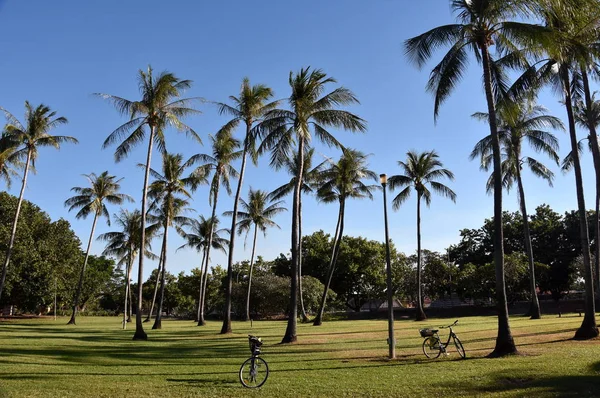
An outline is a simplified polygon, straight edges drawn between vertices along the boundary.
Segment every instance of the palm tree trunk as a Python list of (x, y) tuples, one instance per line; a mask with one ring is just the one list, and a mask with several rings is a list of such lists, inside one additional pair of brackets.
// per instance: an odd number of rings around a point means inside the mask
[(582, 324), (575, 334), (575, 339), (587, 339), (597, 337), (599, 333), (596, 325), (595, 316), (595, 305), (593, 293), (593, 284), (591, 268), (587, 217), (585, 203), (582, 176), (581, 167), (577, 145), (577, 139), (572, 106), (572, 100), (570, 90), (570, 80), (568, 70), (566, 66), (561, 66), (560, 72), (562, 80), (569, 125), (569, 129), (576, 182), (578, 208), (578, 212), (580, 224), (580, 234), (582, 254), (584, 270), (585, 290), (585, 315)]
[(130, 248), (130, 252), (129, 259), (127, 266), (126, 275), (126, 287), (124, 304), (123, 325), (123, 329), (126, 329), (126, 325), (129, 321), (128, 312), (128, 297), (130, 294), (130, 281), (131, 271), (133, 263), (133, 248)]
[(226, 301), (223, 325), (220, 334), (232, 333), (231, 324), (231, 311), (233, 272), (233, 260), (236, 231), (237, 215), (238, 208), (246, 165), (249, 139), (251, 126), (252, 125), (247, 123), (246, 126), (246, 136), (245, 136), (240, 173), (235, 197), (231, 224), (229, 245), (228, 254), (227, 280), (226, 291)]
[(142, 308), (143, 300), (142, 296), (143, 276), (143, 264), (145, 255), (146, 223), (147, 195), (149, 175), (153, 143), (155, 132), (155, 126), (151, 125), (146, 164), (143, 190), (141, 216), (141, 233), (139, 262), (138, 273), (138, 298), (136, 316), (136, 330), (132, 340), (147, 340), (147, 334), (144, 332), (142, 318)]
[(299, 208), (304, 166), (304, 136), (299, 133), (297, 168), (296, 183), (294, 188), (293, 199), (291, 241), (291, 274), (290, 297), (290, 304), (288, 321), (285, 333), (281, 343), (291, 343), (297, 341), (297, 313), (298, 297), (297, 290), (298, 282), (299, 236)]
[(0, 280), (0, 299), (2, 294), (7, 272), (7, 269), (10, 262), (11, 255), (13, 250), (19, 216), (22, 203), (28, 175), (29, 167), (31, 159), (31, 150), (29, 150), (27, 156), (23, 177), (22, 184), (15, 214), (15, 216), (12, 227), (11, 235), (8, 246)]
[(300, 304), (301, 312), (301, 319), (302, 323), (310, 322), (304, 305), (303, 295), (302, 280), (302, 261), (303, 257), (302, 250), (302, 193), (299, 200), (299, 216), (298, 214), (299, 223), (298, 227), (299, 233), (299, 237), (298, 260), (298, 292)]
[(157, 271), (156, 281), (151, 306), (148, 314), (144, 322), (145, 323), (150, 321), (152, 314), (154, 310), (156, 300), (158, 292), (159, 282), (162, 273), (163, 255), (166, 248), (166, 240), (164, 235), (163, 238)]
[(71, 317), (67, 325), (76, 325), (76, 317), (82, 288), (87, 264), (94, 234), (99, 214), (100, 213), (96, 212), (94, 218), (90, 235), (87, 247), (83, 265), (81, 269), (77, 288), (75, 294), (73, 302), (73, 308)]
[[(127, 322), (131, 322), (131, 319), (133, 315), (133, 301), (131, 284), (131, 280), (127, 280), (128, 287), (129, 305), (127, 315)], [(131, 265), (130, 273), (130, 277), (131, 277), (131, 273), (133, 270), (133, 262)]]
[(336, 229), (328, 272), (327, 281), (322, 296), (318, 313), (313, 323), (313, 326), (321, 326), (327, 295), (333, 276), (336, 264), (340, 246), (343, 235), (344, 223), (344, 211), (345, 201), (341, 198)]
[(496, 345), (489, 357), (497, 357), (517, 353), (517, 351), (510, 328), (505, 282), (503, 242), (502, 203), (502, 178), (499, 135), (498, 135), (495, 105), (492, 88), (490, 66), (490, 58), (488, 48), (486, 43), (481, 43), (480, 46), (483, 64), (484, 80), (486, 99), (488, 109), (490, 130), (492, 139), (493, 158), (494, 192), (494, 233), (493, 237), (494, 245), (494, 259), (496, 283), (497, 306), (498, 312), (498, 332), (496, 341)]
[(254, 232), (253, 245), (251, 256), (248, 287), (247, 295), (246, 310), (246, 321), (250, 320), (250, 301), (251, 287), (253, 271), (254, 260), (256, 243), (257, 238), (258, 226), (259, 225), (255, 224)]
[(531, 319), (541, 319), (541, 313), (537, 295), (535, 271), (533, 250), (532, 248), (528, 217), (523, 184), (521, 175), (520, 168), (516, 168), (519, 196), (519, 200), (523, 221), (524, 236), (525, 242), (525, 246), (528, 258), (530, 279), (530, 289), (531, 299), (530, 308), (528, 314)]
[[(596, 278), (593, 285), (595, 287), (597, 296), (600, 300), (600, 216), (600, 150), (596, 131), (596, 127), (591, 120), (588, 126), (590, 136), (596, 181), (596, 197), (594, 222), (595, 238), (595, 272)], [(581, 70), (584, 89), (585, 101), (587, 110), (590, 110), (593, 104), (590, 91), (588, 74), (586, 69), (582, 66)]]
[(203, 313), (201, 314), (201, 310), (203, 310), (203, 302), (204, 296), (203, 298), (204, 286), (204, 281), (206, 254), (206, 249), (204, 249), (202, 253), (202, 261), (200, 267), (201, 274), (200, 275), (200, 282), (199, 295), (197, 313), (196, 322), (199, 327), (205, 325), (205, 322), (203, 318)]
[(218, 195), (220, 187), (220, 173), (221, 172), (217, 171), (218, 175), (215, 175), (216, 180), (216, 184), (213, 202), (213, 206), (210, 221), (210, 228), (211, 230), (208, 239), (208, 244), (205, 250), (204, 271), (202, 276), (203, 280), (201, 284), (201, 295), (199, 313), (198, 318), (198, 322), (197, 326), (202, 326), (206, 325), (204, 317), (204, 311), (205, 295), (207, 282), (207, 278), (208, 264), (210, 260), (210, 252), (213, 240), (213, 236), (215, 231), (215, 226), (214, 222), (216, 215), (216, 211), (218, 200)]
[[(160, 290), (159, 303), (154, 325), (153, 325), (152, 329), (162, 329), (162, 310), (164, 301), (165, 285), (166, 274), (167, 246), (167, 236), (168, 232), (169, 218), (167, 214), (165, 222), (163, 239), (162, 262), (162, 271), (160, 281)], [(158, 284), (158, 275), (157, 277), (157, 286)]]
[(423, 309), (423, 305), (422, 286), (421, 282), (422, 278), (422, 269), (421, 246), (421, 215), (420, 217), (421, 209), (421, 194), (418, 194), (417, 197), (417, 286), (417, 300), (416, 317), (416, 321), (422, 321), (427, 319)]

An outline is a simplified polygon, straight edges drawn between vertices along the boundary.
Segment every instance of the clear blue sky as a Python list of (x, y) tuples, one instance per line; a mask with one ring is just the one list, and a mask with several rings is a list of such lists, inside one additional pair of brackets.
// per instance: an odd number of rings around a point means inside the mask
[[(78, 220), (62, 206), (72, 187), (87, 184), (81, 174), (106, 171), (123, 178), (123, 191), (133, 196), (139, 208), (143, 174), (135, 165), (144, 161), (143, 144), (125, 160), (115, 165), (113, 158), (114, 147), (103, 151), (100, 146), (109, 133), (125, 121), (109, 104), (91, 94), (99, 91), (137, 100), (136, 72), (150, 63), (156, 71), (168, 70), (195, 83), (186, 96), (200, 96), (213, 101), (226, 101), (229, 95), (237, 95), (242, 78), (272, 86), (278, 99), (289, 96), (288, 73), (306, 66), (320, 68), (356, 93), (362, 104), (351, 109), (369, 122), (367, 135), (335, 132), (344, 145), (371, 153), (370, 164), (375, 173), (399, 174), (397, 163), (408, 150), (437, 150), (446, 167), (455, 172), (456, 180), (449, 185), (459, 194), (456, 204), (437, 196), (422, 215), (423, 247), (439, 251), (458, 241), (460, 228), (477, 228), (494, 213), (492, 197), (485, 194), (486, 175), (467, 157), (475, 142), (490, 132), (485, 125), (470, 118), (471, 113), (485, 110), (480, 71), (475, 64), (441, 111), (437, 126), (433, 121), (433, 99), (424, 89), (432, 64), (420, 72), (403, 55), (402, 42), (433, 27), (454, 22), (447, 2), (438, 0), (409, 1), (313, 0), (292, 3), (285, 1), (125, 1), (107, 0), (100, 2), (69, 0), (59, 2), (0, 0), (0, 104), (22, 120), (25, 99), (37, 105), (42, 102), (69, 119), (69, 124), (53, 132), (77, 137), (80, 145), (65, 145), (60, 152), (48, 148), (39, 152), (38, 174), (30, 177), (25, 198), (39, 205), (54, 219), (67, 218), (85, 245), (92, 220)], [(526, 173), (525, 180), (529, 211), (546, 202), (559, 212), (576, 208), (574, 175), (564, 175), (554, 166), (556, 176), (554, 189)], [(373, 201), (349, 202), (347, 208), (346, 233), (383, 241), (382, 193), (378, 192)], [(416, 250), (416, 204), (414, 196), (400, 211), (390, 213), (390, 236), (402, 252), (411, 253)], [(333, 235), (337, 213), (337, 206), (320, 204), (308, 197), (304, 206), (305, 234), (321, 229)], [(276, 218), (282, 231), (270, 230), (267, 239), (259, 238), (257, 253), (268, 259), (289, 251), (290, 212)], [(290, 178), (269, 168), (267, 158), (262, 158), (258, 167), (249, 167), (244, 188), (271, 190)], [(183, 241), (172, 232), (168, 267), (174, 274), (200, 265), (200, 257), (192, 251), (174, 251)], [(208, 143), (207, 134), (215, 132), (227, 119), (218, 115), (214, 107), (203, 105), (203, 114), (186, 120)], [(186, 155), (210, 152), (209, 145), (202, 147), (173, 132), (168, 139), (168, 150)], [(587, 206), (593, 208), (593, 168), (588, 154), (583, 158)], [(204, 186), (196, 192), (194, 206), (200, 214), (209, 215), (208, 190)], [(556, 98), (545, 92), (538, 101), (564, 120), (565, 114)], [(236, 261), (250, 257), (250, 244), (245, 251), (240, 238), (234, 257)], [(567, 134), (559, 133), (562, 157), (570, 150)], [(232, 209), (232, 200), (224, 195), (219, 200), (219, 212)], [(517, 210), (516, 195), (505, 196), (505, 209)], [(339, 151), (319, 146), (317, 152), (337, 159)], [(214, 263), (226, 264), (225, 255), (215, 254)], [(103, 244), (94, 241), (93, 253), (101, 253)], [(160, 168), (160, 157), (155, 153), (152, 167)], [(101, 221), (98, 234), (112, 230)], [(20, 185), (17, 180), (10, 192), (16, 196)]]

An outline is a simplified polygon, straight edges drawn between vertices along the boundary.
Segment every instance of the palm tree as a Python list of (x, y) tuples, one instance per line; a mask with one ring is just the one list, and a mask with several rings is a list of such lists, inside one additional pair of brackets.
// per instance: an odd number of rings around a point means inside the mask
[(206, 292), (208, 280), (208, 274), (209, 252), (208, 247), (226, 253), (226, 248), (229, 242), (229, 240), (220, 236), (221, 234), (230, 232), (226, 229), (218, 229), (219, 220), (216, 216), (207, 219), (202, 215), (197, 219), (193, 219), (186, 225), (190, 228), (191, 232), (182, 234), (187, 243), (178, 248), (177, 250), (188, 247), (196, 250), (202, 254), (201, 279), (201, 284), (199, 294), (199, 303), (198, 316), (204, 326), (205, 323), (204, 318), (204, 312)]
[[(303, 183), (299, 198), (298, 209), (298, 232), (299, 238), (298, 261), (298, 289), (302, 321), (304, 323), (310, 321), (305, 309), (303, 297), (302, 278), (302, 193), (312, 193), (313, 189), (310, 185), (316, 182), (316, 177), (321, 170), (326, 161), (323, 162), (313, 168), (312, 163), (314, 148), (310, 148), (305, 153), (303, 173)], [(290, 181), (275, 189), (275, 190), (269, 194), (272, 200), (278, 200), (291, 193), (294, 189), (296, 182), (296, 169), (298, 165), (297, 158), (297, 153), (291, 158), (284, 159), (283, 166), (291, 177)]]
[(25, 126), (8, 111), (0, 107), (8, 120), (2, 136), (18, 149), (10, 157), (18, 160), (25, 159), (22, 183), (14, 219), (0, 279), (0, 298), (3, 290), (7, 271), (14, 245), (19, 216), (30, 167), (35, 168), (35, 164), (38, 157), (38, 148), (51, 146), (59, 150), (62, 143), (79, 143), (75, 138), (68, 136), (55, 136), (48, 133), (54, 128), (67, 123), (67, 119), (63, 117), (56, 117), (56, 112), (51, 110), (48, 106), (41, 104), (34, 109), (27, 100), (25, 106)]
[(392, 204), (395, 211), (409, 198), (413, 189), (417, 194), (417, 296), (416, 321), (426, 320), (426, 316), (423, 309), (423, 303), (421, 279), (422, 270), (421, 259), (421, 200), (424, 199), (427, 206), (429, 207), (431, 202), (431, 191), (448, 198), (455, 202), (456, 198), (455, 192), (438, 180), (446, 178), (450, 180), (454, 180), (454, 175), (450, 170), (443, 168), (443, 165), (435, 151), (431, 151), (419, 153), (412, 151), (408, 151), (406, 161), (397, 161), (404, 174), (391, 176), (388, 180), (390, 190), (404, 188), (394, 198)]
[(11, 139), (11, 137), (4, 134), (0, 139), (0, 179), (4, 180), (6, 185), (7, 189), (11, 188), (12, 179), (19, 175), (15, 169), (23, 167), (23, 162), (16, 158), (18, 143)]
[[(192, 82), (188, 80), (181, 80), (171, 73), (165, 71), (154, 77), (152, 67), (149, 66), (146, 72), (139, 70), (138, 75), (138, 85), (142, 99), (138, 101), (132, 101), (109, 94), (97, 94), (113, 103), (119, 113), (129, 116), (130, 120), (119, 127), (108, 136), (103, 145), (104, 149), (124, 138), (115, 151), (115, 160), (118, 162), (127, 157), (135, 146), (144, 140), (148, 128), (149, 132), (148, 148), (146, 157), (144, 181), (142, 195), (140, 247), (145, 241), (147, 202), (147, 193), (152, 151), (154, 143), (161, 151), (165, 151), (165, 135), (167, 127), (173, 127), (200, 142), (200, 138), (193, 129), (183, 123), (180, 119), (185, 116), (200, 113), (191, 107), (194, 100), (199, 98), (187, 99), (180, 99), (182, 91), (190, 87)], [(139, 256), (138, 279), (138, 304), (134, 340), (147, 340), (147, 335), (144, 331), (142, 320), (142, 301), (143, 267), (144, 256)]]
[(69, 211), (76, 209), (80, 209), (76, 215), (76, 219), (85, 218), (92, 213), (94, 217), (84, 260), (81, 270), (78, 284), (73, 301), (73, 309), (71, 317), (68, 323), (75, 325), (81, 291), (90, 251), (98, 218), (102, 216), (106, 217), (107, 223), (110, 227), (110, 217), (105, 204), (107, 202), (114, 205), (120, 205), (125, 201), (133, 202), (133, 198), (128, 195), (119, 193), (121, 179), (117, 180), (115, 176), (109, 175), (107, 170), (98, 176), (94, 173), (84, 175), (90, 183), (90, 187), (74, 187), (70, 190), (78, 194), (70, 198), (65, 201), (65, 206), (69, 207)]
[[(114, 220), (121, 230), (106, 233), (99, 235), (97, 239), (103, 241), (108, 242), (102, 254), (106, 256), (116, 256), (119, 260), (117, 266), (126, 266), (126, 287), (124, 308), (123, 329), (125, 329), (131, 315), (131, 298), (130, 277), (135, 258), (139, 254), (140, 244), (139, 236), (141, 235), (141, 214), (138, 209), (132, 212), (122, 209), (119, 213), (114, 215)], [(158, 228), (157, 224), (147, 227), (145, 235), (146, 243), (144, 253), (147, 259), (155, 259), (156, 257), (151, 251), (151, 241)], [(128, 299), (129, 301), (129, 312), (128, 309)]]
[[(251, 229), (253, 229), (253, 242), (249, 273), (248, 288), (246, 306), (246, 320), (250, 320), (250, 298), (252, 278), (257, 235), (259, 230), (266, 236), (266, 231), (268, 227), (274, 227), (281, 228), (271, 219), (276, 215), (288, 209), (281, 207), (284, 201), (275, 201), (269, 197), (267, 192), (250, 188), (247, 202), (240, 198), (242, 211), (238, 211), (239, 222), (237, 223), (239, 235), (246, 231), (246, 239)], [(224, 216), (233, 216), (232, 212), (225, 212)]]
[[(502, 160), (503, 186), (508, 192), (516, 181), (520, 208), (522, 214), (525, 244), (529, 265), (531, 303), (528, 315), (533, 319), (541, 319), (539, 302), (537, 296), (533, 249), (532, 249), (528, 217), (521, 171), (526, 164), (533, 174), (544, 179), (552, 186), (554, 175), (547, 167), (537, 160), (531, 157), (521, 155), (524, 140), (537, 152), (545, 153), (558, 165), (559, 159), (557, 152), (559, 145), (556, 136), (542, 129), (552, 128), (565, 130), (562, 122), (557, 118), (546, 114), (546, 109), (536, 105), (529, 100), (518, 102), (504, 102), (498, 109), (497, 115), (503, 162)], [(470, 155), (470, 159), (481, 158), (481, 170), (489, 171), (491, 164), (491, 137), (487, 136), (478, 142)], [(488, 113), (475, 113), (474, 117), (480, 120), (488, 122)], [(491, 175), (486, 186), (489, 193), (493, 191), (493, 179)]]
[(247, 155), (250, 154), (256, 164), (257, 159), (256, 152), (257, 125), (262, 121), (266, 113), (277, 106), (278, 101), (266, 103), (274, 95), (270, 88), (261, 84), (251, 86), (248, 78), (244, 78), (241, 87), (239, 97), (230, 96), (233, 106), (222, 103), (218, 104), (220, 114), (230, 114), (233, 118), (222, 127), (221, 131), (231, 133), (239, 124), (244, 123), (246, 131), (243, 142), (243, 148), (241, 158), (242, 162), (239, 175), (238, 184), (234, 200), (231, 225), (231, 234), (229, 242), (228, 258), (225, 313), (221, 334), (231, 333), (231, 300), (233, 277), (233, 257), (235, 241), (235, 231), (238, 213), (238, 208), (246, 165)]
[[(227, 130), (222, 129), (217, 133), (215, 137), (210, 136), (212, 143), (212, 151), (213, 155), (201, 154), (196, 155), (191, 158), (195, 162), (197, 161), (203, 163), (198, 169), (203, 175), (208, 175), (212, 172), (214, 172), (210, 185), (209, 196), (209, 202), (212, 206), (212, 212), (209, 220), (217, 220), (216, 213), (219, 191), (222, 183), (229, 196), (232, 193), (230, 179), (238, 176), (237, 172), (230, 164), (243, 154), (238, 149), (240, 145), (239, 141), (233, 138)], [(206, 272), (201, 279), (201, 283), (199, 291), (199, 299), (197, 315), (198, 326), (202, 326), (206, 324), (204, 318), (204, 294), (207, 277)], [(210, 251), (213, 246), (212, 241), (214, 234), (209, 234), (205, 253), (203, 260), (203, 266), (204, 270), (208, 270), (208, 263), (210, 259)]]
[(157, 314), (152, 329), (161, 329), (162, 325), (161, 320), (162, 308), (164, 300), (165, 279), (167, 262), (168, 228), (174, 225), (179, 227), (189, 220), (185, 217), (180, 216), (187, 208), (191, 195), (201, 183), (208, 183), (202, 170), (197, 169), (188, 176), (184, 176), (185, 170), (193, 165), (194, 157), (184, 163), (182, 154), (173, 154), (165, 153), (163, 156), (162, 175), (151, 168), (150, 173), (156, 180), (149, 186), (148, 195), (153, 202), (151, 208), (155, 207), (161, 211), (159, 219), (162, 223), (164, 230), (163, 235), (162, 266), (157, 276), (161, 276), (159, 302)]
[[(501, 79), (505, 76), (493, 64), (490, 52), (491, 47), (495, 45), (497, 50), (501, 53), (521, 47), (529, 47), (545, 36), (546, 28), (522, 22), (514, 22), (529, 12), (530, 2), (519, 0), (450, 0), (451, 8), (456, 14), (459, 23), (441, 26), (405, 41), (406, 54), (420, 69), (437, 49), (443, 46), (450, 46), (450, 50), (432, 71), (427, 87), (434, 95), (434, 119), (437, 119), (439, 107), (449, 96), (466, 71), (468, 51), (472, 50), (476, 60), (482, 65), (485, 96), (488, 108), (490, 132), (492, 140), (494, 187), (494, 262), (495, 266), (498, 314), (498, 333), (494, 350), (489, 356), (501, 356), (517, 352), (510, 329), (504, 275), (504, 261), (502, 219), (502, 185), (500, 147), (497, 125), (495, 93), (500, 93), (504, 83)], [(520, 64), (519, 52), (515, 52), (511, 59), (513, 65)]]
[[(299, 245), (299, 212), (300, 196), (303, 184), (305, 150), (310, 148), (313, 133), (319, 141), (341, 149), (342, 145), (338, 141), (326, 128), (331, 127), (357, 132), (366, 132), (366, 122), (355, 114), (335, 107), (360, 103), (354, 94), (347, 88), (339, 87), (323, 96), (324, 89), (331, 83), (337, 83), (334, 78), (329, 77), (320, 69), (313, 70), (303, 68), (297, 73), (289, 72), (289, 82), (292, 92), (288, 100), (291, 110), (272, 110), (261, 125), (261, 134), (265, 137), (259, 148), (259, 154), (271, 150), (271, 165), (277, 169), (281, 168), (292, 153), (297, 153), (296, 182), (293, 195), (291, 243), (291, 277), (290, 310), (286, 331), (281, 343), (289, 343), (297, 340), (297, 304)], [(292, 148), (295, 142), (297, 146), (295, 152)]]
[(328, 292), (336, 265), (344, 229), (345, 204), (347, 199), (361, 199), (366, 198), (373, 199), (372, 190), (377, 189), (378, 185), (366, 185), (362, 180), (372, 180), (377, 181), (377, 174), (368, 169), (367, 160), (368, 156), (358, 151), (350, 149), (345, 149), (338, 162), (331, 164), (329, 168), (321, 171), (316, 178), (320, 185), (317, 192), (317, 200), (327, 203), (339, 203), (338, 217), (334, 239), (332, 253), (328, 270), (327, 281), (321, 299), (319, 311), (313, 322), (313, 326), (321, 326)]

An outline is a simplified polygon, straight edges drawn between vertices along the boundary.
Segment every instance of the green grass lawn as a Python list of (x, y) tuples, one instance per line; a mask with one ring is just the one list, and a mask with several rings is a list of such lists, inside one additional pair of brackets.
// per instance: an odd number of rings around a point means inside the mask
[[(398, 360), (387, 361), (387, 324), (385, 320), (329, 321), (318, 327), (299, 324), (297, 344), (279, 345), (287, 323), (280, 321), (246, 323), (234, 322), (232, 335), (218, 335), (221, 324), (213, 321), (205, 327), (198, 327), (191, 321), (165, 321), (161, 331), (148, 330), (148, 342), (131, 341), (134, 324), (127, 330), (120, 329), (120, 318), (79, 317), (77, 326), (66, 326), (67, 318), (8, 321), (0, 322), (0, 397), (122, 397), (249, 396), (275, 397), (318, 396), (420, 397), (499, 396), (600, 396), (600, 340), (584, 341), (570, 340), (582, 319), (577, 314), (559, 318), (551, 314), (536, 322), (519, 316), (511, 318), (512, 333), (522, 355), (498, 359), (484, 358), (494, 347), (497, 320), (492, 317), (461, 318), (455, 331), (465, 345), (467, 360), (460, 360), (456, 352), (436, 360), (427, 360), (422, 353), (418, 328), (448, 324), (454, 319), (431, 319), (420, 324), (407, 319), (395, 322)], [(271, 371), (268, 382), (259, 390), (245, 390), (239, 382), (237, 373), (241, 364), (249, 355), (247, 334), (254, 334), (264, 337), (263, 358), (268, 361)]]

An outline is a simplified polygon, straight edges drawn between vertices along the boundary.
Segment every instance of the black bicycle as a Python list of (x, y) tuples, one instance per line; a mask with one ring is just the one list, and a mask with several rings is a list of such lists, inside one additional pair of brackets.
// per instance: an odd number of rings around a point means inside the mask
[(252, 356), (245, 361), (242, 365), (239, 372), (239, 379), (243, 386), (249, 388), (257, 388), (262, 386), (266, 381), (269, 374), (269, 370), (267, 362), (263, 359), (259, 357), (261, 351), (262, 339), (256, 336), (248, 335), (249, 344)]
[[(443, 327), (439, 327), (439, 329), (422, 329), (419, 330), (421, 336), (425, 338), (422, 346), (423, 352), (427, 358), (438, 358), (443, 353), (448, 356), (448, 353), (446, 349), (452, 340), (455, 347), (462, 359), (466, 358), (466, 354), (462, 343), (453, 331), (452, 327), (458, 323), (457, 319), (453, 324)], [(449, 328), (448, 340), (444, 343), (441, 340), (438, 334), (439, 330)]]

